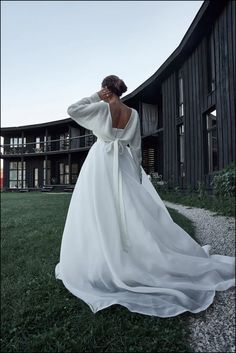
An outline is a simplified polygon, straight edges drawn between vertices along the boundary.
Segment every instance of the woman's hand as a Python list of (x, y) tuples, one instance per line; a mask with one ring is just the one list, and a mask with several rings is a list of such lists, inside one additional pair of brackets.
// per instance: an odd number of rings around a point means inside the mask
[(100, 98), (106, 102), (109, 102), (109, 100), (112, 96), (113, 95), (111, 91), (105, 87), (106, 88), (102, 88), (99, 92), (97, 92)]

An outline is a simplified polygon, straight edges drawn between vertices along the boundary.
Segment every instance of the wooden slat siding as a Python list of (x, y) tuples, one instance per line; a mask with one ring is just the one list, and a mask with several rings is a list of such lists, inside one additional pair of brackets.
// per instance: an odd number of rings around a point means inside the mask
[(164, 84), (165, 91), (164, 92), (165, 96), (164, 97), (165, 113), (163, 114), (163, 118), (165, 122), (164, 133), (165, 139), (164, 137), (164, 142), (165, 160), (165, 180), (168, 181), (169, 173), (168, 155), (169, 151), (168, 138), (168, 80), (166, 80)]
[(219, 31), (219, 21), (218, 21), (214, 24), (214, 28), (213, 32), (214, 36), (215, 54), (215, 60), (216, 58), (215, 67), (215, 73), (216, 79), (215, 77), (216, 85), (216, 103), (217, 123), (217, 127), (218, 147), (219, 169), (222, 169), (224, 164), (223, 153), (222, 149), (223, 143), (222, 144), (223, 139), (223, 135), (222, 129), (223, 131), (222, 122), (222, 110), (221, 97), (221, 93), (220, 84), (221, 86), (220, 77), (220, 58)]
[[(201, 95), (202, 99), (202, 112), (206, 111), (207, 107), (207, 93), (208, 89), (207, 76), (207, 38), (205, 37), (202, 42), (202, 51), (201, 53), (202, 57), (201, 64), (202, 64), (203, 90)], [(204, 117), (202, 114), (202, 119), (204, 119)]]
[(138, 107), (138, 111), (140, 119), (140, 125), (141, 137), (143, 134), (143, 122), (142, 107), (142, 99), (140, 99), (139, 102)]
[(161, 88), (162, 90), (162, 106), (163, 124), (163, 159), (164, 163), (163, 168), (163, 178), (166, 182), (167, 178), (167, 153), (166, 136), (166, 132), (167, 128), (166, 123), (166, 81), (164, 81)]
[(164, 126), (163, 136), (164, 152), (163, 150), (164, 158), (164, 180), (171, 182), (173, 174), (175, 178), (176, 158), (175, 156), (176, 152), (176, 141), (175, 126), (176, 108), (175, 106), (176, 102), (174, 98), (175, 96), (175, 74), (170, 75), (165, 81), (162, 86), (163, 108), (163, 128)]
[(196, 101), (196, 73), (195, 64), (196, 66), (195, 60), (195, 56), (196, 50), (192, 53), (191, 60), (191, 77), (192, 85), (191, 83), (192, 89), (192, 104), (193, 102), (192, 109), (192, 127), (193, 137), (192, 144), (193, 146), (191, 159), (192, 161), (192, 176), (191, 183), (192, 187), (196, 187), (196, 176), (197, 170), (196, 166), (197, 162), (197, 149), (198, 145), (197, 136), (197, 126)]
[(197, 52), (196, 73), (196, 82), (197, 90), (196, 95), (197, 105), (197, 129), (198, 149), (197, 172), (197, 181), (202, 181), (203, 177), (202, 168), (202, 161), (203, 157), (202, 148), (202, 123), (201, 114), (202, 108), (200, 96), (201, 96), (201, 80), (200, 73), (201, 49), (201, 45), (199, 44)]
[(188, 84), (187, 73), (188, 75), (187, 66), (187, 61), (182, 65), (183, 77), (184, 97), (184, 142), (185, 152), (184, 150), (185, 155), (184, 168), (185, 168), (184, 187), (187, 187), (188, 179), (187, 177), (188, 173), (188, 167), (189, 161), (188, 159), (189, 143), (188, 135), (187, 135), (186, 131), (188, 131), (188, 117), (190, 113), (189, 112), (189, 107), (188, 92), (189, 94), (188, 88)]
[(192, 186), (192, 180), (193, 162), (193, 151), (194, 147), (193, 144), (194, 138), (193, 119), (193, 99), (192, 93), (193, 89), (192, 84), (192, 72), (191, 57), (193, 56), (190, 56), (188, 60), (188, 72), (189, 92), (189, 99), (190, 113), (188, 117), (189, 123), (188, 133), (189, 137), (189, 182), (189, 186)]
[(173, 169), (174, 177), (174, 181), (175, 185), (178, 185), (178, 167), (177, 140), (177, 132), (176, 119), (178, 115), (177, 104), (177, 90), (178, 88), (176, 80), (176, 71), (173, 75), (172, 79), (173, 85), (173, 98), (174, 96), (173, 103), (173, 111), (174, 109), (173, 116), (173, 121), (172, 119), (173, 127), (173, 148), (172, 146), (173, 154), (173, 163), (174, 171)]
[[(228, 97), (229, 101), (229, 119), (231, 139), (231, 144), (229, 152), (229, 162), (231, 162), (236, 159), (235, 158), (235, 103), (235, 82), (234, 84), (235, 76), (235, 67), (234, 69), (235, 62), (234, 58), (233, 53), (232, 41), (236, 39), (233, 35), (232, 31), (233, 27), (233, 23), (232, 18), (233, 14), (232, 12), (233, 6), (230, 2), (227, 6), (226, 10), (227, 14), (227, 23), (228, 21), (227, 32), (228, 36), (227, 36), (228, 58), (228, 71), (229, 89), (229, 93)], [(234, 5), (234, 17), (235, 15), (235, 10), (236, 10)]]
[(191, 124), (191, 110), (192, 105), (190, 87), (190, 66), (190, 62), (191, 61), (187, 60), (187, 75), (188, 89), (188, 93), (187, 97), (189, 106), (189, 112), (187, 116), (186, 117), (187, 121), (186, 126), (186, 134), (188, 138), (187, 143), (187, 152), (188, 150), (187, 158), (188, 162), (187, 179), (187, 185), (188, 187), (191, 183), (191, 151), (192, 147)]
[(219, 42), (220, 62), (219, 69), (220, 79), (220, 104), (222, 108), (221, 110), (221, 114), (220, 118), (222, 123), (222, 134), (223, 138), (222, 145), (218, 147), (224, 150), (223, 151), (223, 167), (228, 164), (227, 146), (228, 144), (228, 135), (227, 116), (226, 97), (225, 93), (226, 85), (226, 69), (227, 63), (225, 55), (225, 43), (226, 39), (225, 36), (224, 19), (224, 15), (225, 11), (223, 11), (218, 20), (219, 26)]
[(229, 19), (229, 36), (228, 40), (229, 54), (229, 80), (230, 100), (231, 105), (230, 103), (231, 112), (230, 110), (231, 124), (232, 144), (231, 148), (232, 154), (231, 161), (235, 161), (236, 157), (235, 148), (236, 144), (235, 137), (235, 118), (236, 114), (235, 109), (235, 95), (236, 87), (235, 82), (236, 78), (235, 61), (236, 60), (235, 55), (236, 55), (235, 50), (236, 35), (235, 30), (235, 21), (236, 9), (236, 5), (235, 1), (231, 1), (229, 5), (228, 6), (229, 13), (228, 17)]
[(169, 155), (170, 173), (170, 177), (174, 185), (178, 184), (177, 171), (177, 148), (176, 127), (177, 108), (176, 93), (177, 95), (176, 88), (176, 72), (173, 72), (171, 76), (170, 77), (170, 84), (169, 103), (170, 107), (169, 124), (170, 135), (169, 136), (170, 153)]
[(227, 156), (227, 164), (228, 164), (232, 161), (232, 157), (231, 148), (232, 144), (231, 123), (231, 119), (230, 94), (230, 75), (229, 64), (230, 66), (229, 57), (229, 40), (228, 42), (229, 32), (228, 21), (229, 21), (227, 8), (229, 7), (229, 3), (225, 9), (223, 15), (224, 13), (224, 17), (225, 38), (225, 49), (226, 49), (225, 53), (225, 57), (227, 62), (225, 66), (226, 79), (225, 84), (226, 84), (225, 97), (225, 104), (227, 113), (226, 118), (227, 116), (227, 130), (228, 138), (226, 142), (227, 150), (226, 148)]
[(229, 79), (228, 72), (229, 72), (228, 68), (229, 62), (227, 42), (227, 20), (226, 15), (227, 17), (226, 6), (222, 14), (222, 21), (223, 25), (222, 25), (221, 29), (223, 33), (222, 37), (223, 39), (224, 49), (222, 55), (224, 71), (224, 76), (225, 74), (224, 81), (223, 79), (224, 84), (222, 88), (223, 97), (224, 105), (224, 119), (225, 125), (224, 123), (225, 129), (224, 149), (225, 157), (225, 164), (224, 166), (229, 164), (230, 148), (231, 144), (230, 119), (230, 114), (229, 93)]
[(190, 57), (187, 61), (187, 72), (188, 90), (188, 94), (187, 98), (189, 103), (189, 113), (186, 117), (186, 133), (188, 137), (187, 146), (187, 152), (188, 150), (187, 157), (188, 162), (187, 177), (187, 186), (190, 186), (191, 184), (192, 160), (191, 161), (192, 154), (192, 150), (193, 146), (192, 145), (193, 139), (192, 118), (192, 105), (193, 107), (192, 98), (191, 78), (191, 68)]
[(167, 93), (166, 97), (167, 103), (166, 120), (167, 126), (166, 136), (167, 136), (166, 142), (167, 146), (167, 172), (168, 182), (170, 182), (170, 173), (171, 175), (170, 166), (170, 153), (171, 147), (169, 141), (170, 143), (170, 136), (171, 138), (170, 129), (170, 100), (170, 79), (168, 76), (167, 83)]
[(198, 185), (198, 181), (202, 180), (201, 179), (200, 177), (201, 165), (200, 145), (201, 139), (199, 128), (200, 105), (199, 94), (199, 87), (198, 68), (199, 50), (199, 46), (195, 49), (194, 57), (195, 77), (194, 82), (195, 80), (195, 119), (196, 123), (195, 134), (196, 143), (195, 158), (195, 179), (194, 183), (196, 188)]
[[(186, 155), (186, 151), (188, 147), (187, 139), (186, 134), (186, 117), (188, 113), (189, 109), (187, 97), (188, 91), (187, 76), (186, 67), (186, 63), (183, 63), (182, 67), (183, 81), (183, 93), (184, 111), (183, 121), (184, 129), (184, 165), (185, 177), (182, 179), (181, 175), (179, 174), (179, 180), (183, 179), (183, 188), (186, 188), (187, 185), (186, 180), (186, 162), (187, 164)], [(178, 173), (179, 173), (179, 169), (178, 168)]]
[(234, 76), (233, 74), (234, 80), (234, 93), (236, 88), (235, 85), (236, 67), (235, 59), (236, 57), (236, 34), (235, 30), (236, 26), (236, 21), (235, 17), (236, 13), (236, 2), (234, 1), (230, 1), (231, 9), (231, 24), (232, 41), (230, 45), (232, 46), (233, 52), (233, 64)]
[(171, 151), (170, 155), (171, 175), (171, 180), (174, 185), (175, 183), (176, 174), (175, 167), (175, 152), (176, 148), (175, 139), (175, 123), (176, 119), (175, 108), (176, 103), (175, 88), (176, 83), (175, 81), (175, 77), (176, 73), (175, 72), (171, 75), (170, 80), (170, 99), (171, 104), (170, 109), (171, 112), (170, 117), (170, 130), (171, 134), (170, 141), (170, 151)]
[(167, 84), (167, 94), (166, 98), (167, 100), (167, 142), (166, 140), (168, 148), (167, 151), (168, 151), (167, 156), (168, 174), (168, 180), (170, 184), (171, 167), (170, 162), (171, 147), (170, 142), (171, 138), (170, 123), (170, 99), (171, 95), (170, 86), (170, 77), (168, 77)]
[(202, 58), (204, 57), (202, 56), (203, 50), (203, 43), (202, 41), (199, 45), (198, 52), (197, 72), (198, 84), (198, 102), (199, 109), (198, 122), (198, 126), (199, 146), (199, 177), (202, 182), (204, 180), (203, 161), (204, 157), (203, 152), (203, 129), (202, 118), (202, 114), (204, 103), (202, 98), (203, 96), (204, 91), (203, 70)]
[(195, 152), (196, 138), (195, 133), (196, 135), (195, 128), (195, 104), (194, 89), (195, 91), (194, 82), (194, 63), (193, 61), (194, 53), (192, 53), (189, 59), (190, 69), (190, 74), (189, 78), (190, 86), (191, 108), (190, 122), (191, 140), (191, 158), (190, 162), (191, 166), (191, 172), (190, 181), (191, 187), (194, 187), (195, 166)]

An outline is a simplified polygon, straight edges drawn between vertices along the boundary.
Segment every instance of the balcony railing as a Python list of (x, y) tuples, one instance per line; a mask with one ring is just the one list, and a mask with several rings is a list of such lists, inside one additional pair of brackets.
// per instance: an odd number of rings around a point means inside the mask
[(69, 138), (51, 140), (36, 142), (30, 142), (18, 145), (10, 144), (6, 144), (0, 145), (1, 151), (1, 155), (11, 155), (34, 154), (41, 154), (39, 153), (62, 151), (77, 150), (88, 147), (91, 147), (96, 140), (96, 136), (92, 134), (88, 134), (86, 135), (77, 136)]

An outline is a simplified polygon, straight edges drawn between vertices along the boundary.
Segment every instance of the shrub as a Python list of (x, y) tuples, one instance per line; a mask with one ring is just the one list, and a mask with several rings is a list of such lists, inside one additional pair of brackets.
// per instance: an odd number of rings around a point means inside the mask
[(215, 172), (214, 175), (211, 185), (212, 185), (214, 194), (218, 197), (222, 197), (226, 198), (235, 195), (235, 181), (236, 177), (235, 168), (235, 163), (232, 163), (220, 171), (219, 172)]

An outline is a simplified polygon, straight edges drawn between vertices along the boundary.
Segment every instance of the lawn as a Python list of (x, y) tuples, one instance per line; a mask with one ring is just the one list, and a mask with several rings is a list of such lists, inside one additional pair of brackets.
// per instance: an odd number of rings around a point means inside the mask
[(235, 209), (236, 211), (235, 202), (235, 197), (231, 196), (232, 197), (217, 197), (213, 195), (207, 195), (207, 194), (202, 197), (196, 193), (192, 193), (184, 194), (179, 191), (178, 192), (172, 191), (164, 191), (159, 188), (156, 188), (157, 191), (162, 200), (164, 200), (179, 204), (188, 206), (193, 207), (203, 208), (214, 212), (218, 215), (228, 216), (235, 217)]
[[(55, 279), (54, 274), (55, 265), (58, 263), (62, 233), (70, 200), (72, 194), (52, 194), (31, 192), (26, 194), (16, 193), (1, 193), (2, 209), (2, 228), (1, 247), (2, 277), (1, 306), (2, 329), (1, 352), (128, 352), (192, 352), (186, 343), (188, 332), (188, 323), (189, 313), (185, 313), (173, 318), (161, 318), (132, 313), (120, 305), (114, 305), (97, 313), (93, 314), (87, 304), (75, 297), (66, 289), (61, 281)], [(174, 220), (190, 234), (194, 235), (194, 229), (190, 221), (173, 210), (169, 210)]]

